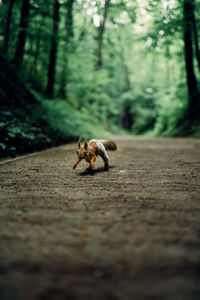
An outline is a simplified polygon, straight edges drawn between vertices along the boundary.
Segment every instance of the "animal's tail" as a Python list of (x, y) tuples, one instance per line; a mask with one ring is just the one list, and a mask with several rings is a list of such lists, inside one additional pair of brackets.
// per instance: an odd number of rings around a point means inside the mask
[(101, 140), (101, 141), (103, 144), (106, 150), (110, 150), (113, 151), (117, 150), (117, 146), (113, 141), (107, 140)]

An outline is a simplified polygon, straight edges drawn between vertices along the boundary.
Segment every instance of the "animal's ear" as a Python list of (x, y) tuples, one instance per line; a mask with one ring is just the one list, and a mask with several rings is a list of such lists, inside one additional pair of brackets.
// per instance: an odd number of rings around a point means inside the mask
[(85, 150), (87, 150), (88, 145), (88, 141), (86, 139), (84, 145)]
[(78, 148), (80, 148), (81, 137), (80, 135), (78, 142)]

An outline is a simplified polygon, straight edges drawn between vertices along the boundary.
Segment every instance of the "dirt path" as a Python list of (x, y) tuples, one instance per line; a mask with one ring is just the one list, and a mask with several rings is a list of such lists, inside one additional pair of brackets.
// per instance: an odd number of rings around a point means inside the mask
[(41, 152), (29, 157), (0, 164), (0, 300), (60, 299), (124, 300), (131, 299), (172, 299), (177, 300), (200, 299), (200, 140), (159, 138), (124, 137), (115, 139), (118, 145), (118, 151), (110, 153), (111, 167), (107, 173), (102, 170), (103, 165), (100, 157), (96, 163), (96, 171), (92, 174), (85, 173), (86, 162), (81, 162), (76, 170), (71, 169), (76, 156), (76, 145), (73, 144)]

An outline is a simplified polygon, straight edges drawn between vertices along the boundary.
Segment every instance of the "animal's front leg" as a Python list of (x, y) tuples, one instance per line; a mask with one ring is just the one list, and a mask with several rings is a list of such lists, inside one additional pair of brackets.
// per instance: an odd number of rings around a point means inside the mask
[(81, 160), (79, 157), (74, 164), (73, 167), (74, 170), (78, 164)]
[(91, 156), (90, 160), (90, 164), (88, 169), (86, 170), (92, 170), (93, 169), (96, 158), (96, 155), (95, 154)]

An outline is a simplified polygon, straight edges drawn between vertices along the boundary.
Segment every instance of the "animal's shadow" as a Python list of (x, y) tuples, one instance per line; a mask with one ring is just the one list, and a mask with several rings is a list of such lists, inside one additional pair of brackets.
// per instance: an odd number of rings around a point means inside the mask
[[(86, 170), (78, 174), (80, 176), (86, 176), (88, 175), (93, 176), (98, 173), (109, 172), (109, 170), (106, 170), (102, 167), (99, 168), (90, 170), (87, 170), (86, 168)], [(115, 168), (115, 166), (109, 166), (109, 169)]]

